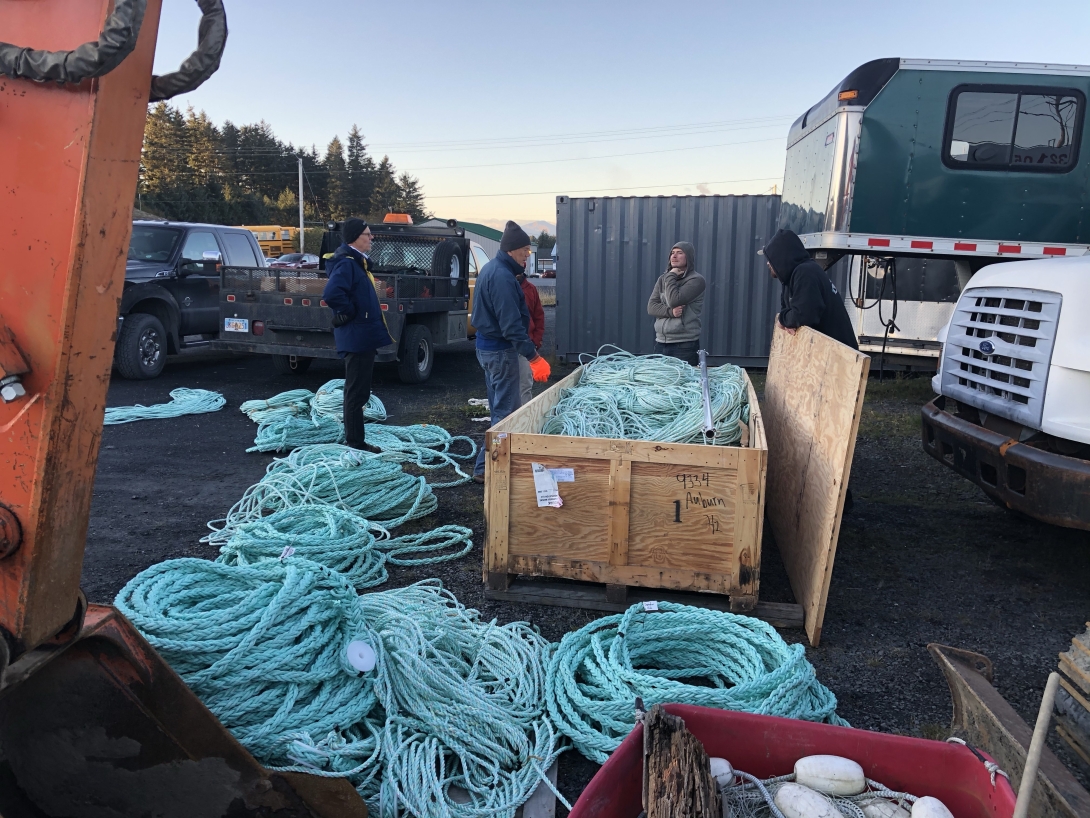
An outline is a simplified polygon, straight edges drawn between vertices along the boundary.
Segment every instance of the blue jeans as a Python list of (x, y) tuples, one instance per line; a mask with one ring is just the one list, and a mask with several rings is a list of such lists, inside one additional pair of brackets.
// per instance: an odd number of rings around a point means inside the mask
[[(490, 425), (494, 425), (521, 407), (519, 356), (516, 350), (512, 349), (489, 351), (478, 349), (476, 352), (478, 360), (485, 374), (486, 388), (491, 420)], [(478, 475), (483, 475), (485, 470), (485, 449), (482, 443), (473, 472)]]

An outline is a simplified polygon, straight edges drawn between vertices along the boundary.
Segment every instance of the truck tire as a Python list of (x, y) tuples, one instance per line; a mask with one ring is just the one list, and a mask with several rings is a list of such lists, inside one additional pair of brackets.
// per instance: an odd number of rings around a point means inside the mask
[(166, 330), (160, 320), (154, 315), (136, 312), (125, 317), (118, 338), (115, 351), (115, 365), (123, 378), (135, 380), (152, 379), (160, 375), (165, 365), (168, 347)]
[(430, 376), (434, 361), (434, 348), (430, 331), (427, 327), (421, 324), (409, 324), (405, 328), (401, 341), (399, 352), (399, 378), (404, 383), (424, 383)]
[(295, 360), (292, 362), (292, 356), (282, 355), (271, 355), (273, 367), (278, 374), (299, 375), (306, 373), (313, 360), (313, 357), (307, 357), (295, 356)]
[(452, 240), (443, 240), (437, 247), (433, 256), (432, 275), (440, 277), (461, 278), (461, 257), (458, 252), (458, 245)]

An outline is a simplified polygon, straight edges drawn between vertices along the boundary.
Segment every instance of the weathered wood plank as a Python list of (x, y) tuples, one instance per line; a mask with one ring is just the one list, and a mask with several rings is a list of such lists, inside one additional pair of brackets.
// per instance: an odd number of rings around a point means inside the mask
[(711, 776), (709, 758), (701, 742), (687, 730), (683, 719), (667, 713), (661, 705), (654, 705), (644, 717), (644, 808), (647, 818), (718, 818), (721, 811), (714, 780)]
[[(625, 611), (630, 605), (650, 601), (665, 601), (730, 612), (731, 598), (716, 594), (689, 593), (657, 589), (629, 587), (626, 601), (622, 603), (607, 600), (605, 586), (598, 584), (565, 582), (559, 581), (515, 579), (506, 590), (485, 590), (485, 597), (492, 600), (518, 602), (526, 604), (568, 607), (615, 613)], [(767, 622), (777, 628), (802, 629), (804, 622), (802, 606), (794, 603), (774, 603), (759, 601), (754, 610), (744, 614)]]

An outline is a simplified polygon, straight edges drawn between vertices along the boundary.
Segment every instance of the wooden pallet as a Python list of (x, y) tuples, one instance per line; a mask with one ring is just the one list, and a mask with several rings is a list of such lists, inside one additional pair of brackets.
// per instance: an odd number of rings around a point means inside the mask
[[(516, 602), (528, 604), (578, 608), (615, 613), (624, 611), (633, 604), (655, 601), (665, 601), (722, 611), (731, 611), (730, 599), (724, 595), (670, 591), (637, 587), (609, 586), (601, 584), (527, 579), (516, 579), (505, 589), (485, 589), (485, 597), (491, 600)], [(757, 603), (756, 608), (746, 614), (765, 621), (778, 628), (803, 628), (805, 622), (801, 604), (761, 602)]]

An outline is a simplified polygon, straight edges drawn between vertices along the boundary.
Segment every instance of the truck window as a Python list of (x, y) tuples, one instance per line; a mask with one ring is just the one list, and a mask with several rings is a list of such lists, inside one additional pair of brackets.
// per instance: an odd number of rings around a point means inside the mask
[(214, 252), (219, 253), (220, 249), (212, 232), (196, 231), (190, 233), (186, 239), (182, 252), (182, 262), (189, 261), (204, 262), (204, 252)]
[(482, 269), (484, 265), (488, 263), (489, 259), (486, 253), (480, 246), (472, 248), (473, 252), (476, 257), (477, 261), (478, 272)]
[(261, 266), (254, 253), (247, 235), (240, 233), (224, 232), (222, 236), (227, 250), (227, 263), (233, 266), (256, 267)]
[(183, 232), (177, 229), (154, 226), (134, 225), (128, 253), (128, 259), (149, 262), (168, 262), (171, 258)]
[(1074, 167), (1077, 160), (1077, 147), (1083, 114), (1084, 98), (1080, 92), (1067, 89), (1018, 88), (987, 86), (961, 86), (952, 93), (948, 113), (943, 157), (944, 163), (953, 168), (1064, 172)]

